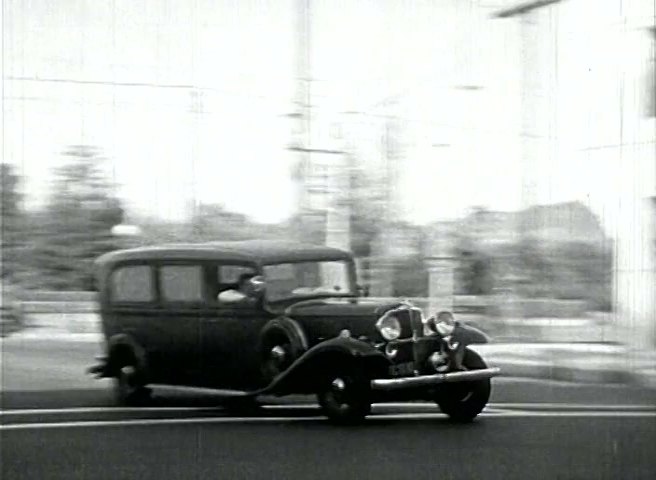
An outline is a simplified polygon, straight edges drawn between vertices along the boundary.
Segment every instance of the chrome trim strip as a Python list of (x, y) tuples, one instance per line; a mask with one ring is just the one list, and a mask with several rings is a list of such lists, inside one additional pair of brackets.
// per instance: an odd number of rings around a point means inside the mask
[(449, 383), (478, 380), (491, 378), (501, 374), (500, 368), (495, 367), (484, 369), (450, 373), (388, 379), (375, 379), (371, 380), (371, 386), (372, 390), (383, 390), (387, 391), (418, 387), (429, 386), (442, 383)]

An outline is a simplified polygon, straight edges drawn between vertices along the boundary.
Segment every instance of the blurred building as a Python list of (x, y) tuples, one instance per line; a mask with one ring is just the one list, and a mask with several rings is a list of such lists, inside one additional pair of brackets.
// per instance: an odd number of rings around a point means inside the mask
[(512, 212), (491, 211), (484, 209), (476, 209), (459, 222), (460, 232), (469, 238), (473, 239), (481, 246), (516, 242), (526, 235), (539, 242), (574, 242), (590, 244), (596, 247), (602, 246), (608, 242), (608, 238), (597, 216), (586, 206), (580, 202), (563, 202), (549, 205), (534, 205), (520, 211)]

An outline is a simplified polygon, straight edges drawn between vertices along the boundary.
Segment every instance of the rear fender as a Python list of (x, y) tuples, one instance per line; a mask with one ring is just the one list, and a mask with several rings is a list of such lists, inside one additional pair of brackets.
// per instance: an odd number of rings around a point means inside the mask
[(313, 393), (317, 391), (318, 381), (325, 370), (343, 363), (358, 362), (372, 378), (386, 376), (390, 362), (383, 354), (367, 343), (350, 338), (335, 338), (323, 342), (313, 347), (296, 360), (287, 370), (280, 375), (269, 385), (256, 394), (273, 394), (280, 395), (290, 393)]
[(122, 363), (126, 360), (133, 360), (138, 371), (145, 373), (147, 365), (146, 358), (146, 353), (142, 346), (131, 336), (127, 334), (118, 334), (109, 338), (107, 344), (107, 351), (108, 353), (105, 368), (104, 376), (115, 376), (118, 369), (122, 367)]

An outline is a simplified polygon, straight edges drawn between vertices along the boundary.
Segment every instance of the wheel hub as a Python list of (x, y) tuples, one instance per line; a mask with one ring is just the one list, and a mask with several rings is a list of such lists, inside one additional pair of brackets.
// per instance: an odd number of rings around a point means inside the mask
[(286, 352), (284, 348), (279, 345), (277, 345), (272, 348), (270, 352), (271, 358), (278, 362), (279, 363), (283, 362), (286, 356)]
[(336, 392), (342, 392), (346, 389), (346, 385), (344, 381), (340, 378), (336, 378), (331, 382), (331, 385), (332, 389)]

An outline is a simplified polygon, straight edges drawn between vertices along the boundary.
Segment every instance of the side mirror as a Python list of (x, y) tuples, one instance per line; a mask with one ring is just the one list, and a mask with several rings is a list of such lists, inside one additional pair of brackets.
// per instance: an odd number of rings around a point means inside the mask
[(360, 296), (364, 297), (368, 297), (370, 292), (369, 291), (369, 286), (367, 285), (357, 285), (357, 291)]

